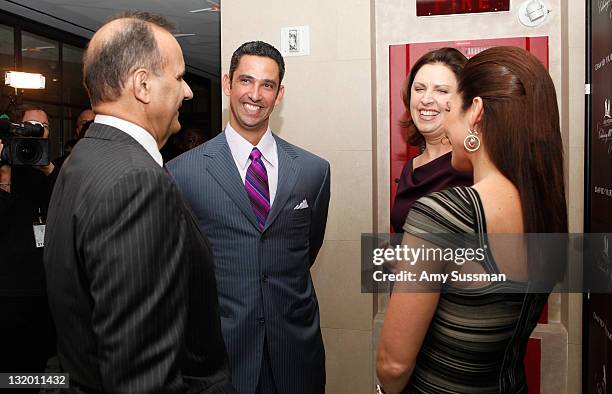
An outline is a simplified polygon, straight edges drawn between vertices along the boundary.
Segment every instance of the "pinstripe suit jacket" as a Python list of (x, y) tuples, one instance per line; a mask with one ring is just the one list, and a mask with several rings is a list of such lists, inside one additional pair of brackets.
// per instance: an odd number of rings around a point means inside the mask
[[(218, 285), (223, 333), (230, 358), (233, 382), (241, 394), (255, 393), (261, 365), (264, 337), (267, 337), (269, 355), (278, 392), (284, 394), (325, 392), (325, 354), (320, 330), (318, 303), (309, 270), (317, 255), (323, 241), (330, 195), (330, 168), (328, 162), (275, 136), (279, 163), (277, 192), (263, 231), (259, 230), (251, 204), (227, 143), (224, 132), (217, 137), (171, 161), (168, 167), (211, 243), (215, 260), (215, 271)], [(305, 209), (293, 209), (305, 199), (310, 207)]]
[(212, 258), (207, 240), (200, 232), (171, 178), (133, 138), (112, 127), (95, 123), (74, 149), (62, 168), (50, 202), (46, 234), (45, 265), (49, 300), (58, 334), (58, 351), (61, 364), (73, 382), (88, 392), (170, 393), (181, 392), (235, 393), (230, 383), (227, 356), (221, 334)]

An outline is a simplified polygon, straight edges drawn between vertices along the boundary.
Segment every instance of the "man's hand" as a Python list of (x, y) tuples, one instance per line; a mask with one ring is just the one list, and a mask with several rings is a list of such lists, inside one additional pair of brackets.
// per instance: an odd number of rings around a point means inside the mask
[(35, 166), (35, 168), (36, 168), (42, 172), (47, 176), (49, 176), (53, 171), (55, 167), (53, 163), (50, 162), (48, 165), (44, 166)]

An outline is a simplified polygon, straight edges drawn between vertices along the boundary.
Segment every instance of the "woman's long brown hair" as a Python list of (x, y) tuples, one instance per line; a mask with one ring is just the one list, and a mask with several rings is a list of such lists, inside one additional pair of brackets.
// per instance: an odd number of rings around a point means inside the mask
[[(481, 132), (483, 143), (493, 163), (517, 188), (520, 196), (524, 229), (524, 233), (567, 233), (568, 227), (563, 168), (563, 149), (559, 123), (559, 113), (554, 85), (548, 72), (536, 57), (522, 49), (514, 47), (494, 47), (480, 53), (469, 60), (461, 73), (458, 90), (463, 100), (463, 111), (467, 110), (475, 97), (481, 97), (484, 105)], [(536, 245), (540, 256), (549, 252)], [(530, 256), (534, 256), (534, 245), (529, 245)], [(542, 274), (544, 270), (532, 267)], [(530, 266), (535, 262), (530, 258)]]

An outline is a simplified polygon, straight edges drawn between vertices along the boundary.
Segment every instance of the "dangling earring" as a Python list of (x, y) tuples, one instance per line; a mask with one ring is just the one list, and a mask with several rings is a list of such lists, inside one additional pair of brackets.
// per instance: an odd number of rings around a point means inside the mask
[(477, 151), (480, 147), (480, 140), (478, 136), (478, 132), (476, 130), (468, 129), (469, 134), (465, 137), (464, 142), (464, 146), (465, 150), (469, 152), (473, 152)]

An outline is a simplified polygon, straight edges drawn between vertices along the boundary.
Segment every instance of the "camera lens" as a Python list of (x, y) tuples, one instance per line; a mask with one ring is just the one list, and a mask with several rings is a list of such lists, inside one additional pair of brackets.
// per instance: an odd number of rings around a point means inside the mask
[(31, 139), (33, 140), (26, 139), (24, 138), (19, 140), (16, 144), (14, 150), (16, 159), (24, 164), (28, 165), (32, 165), (38, 162), (42, 158), (43, 152), (41, 147), (37, 140)]

